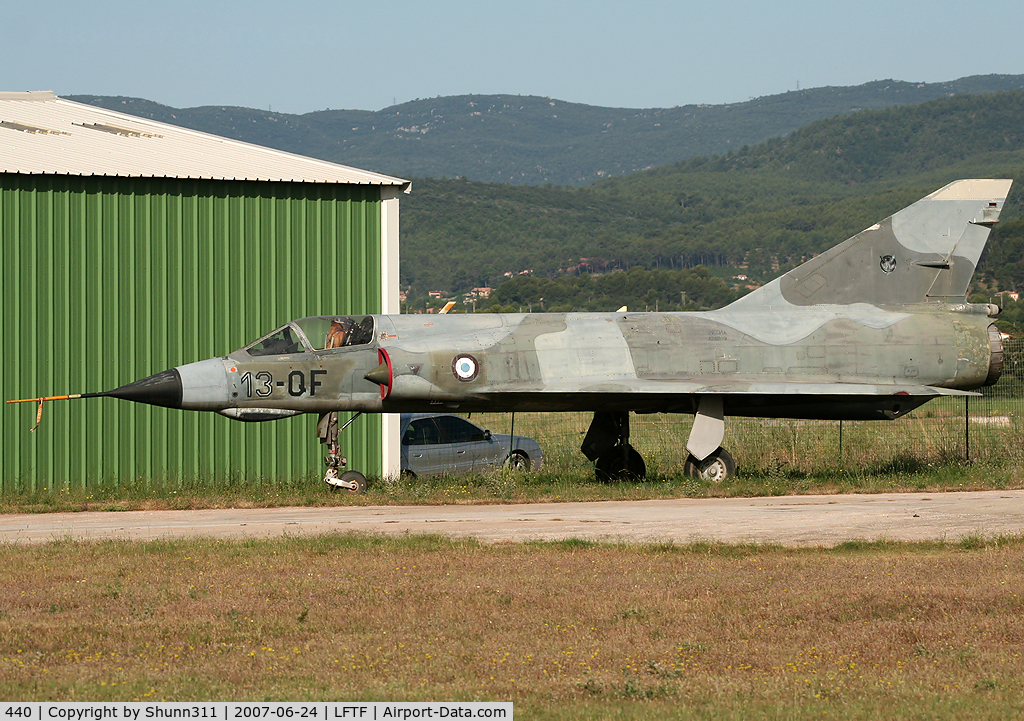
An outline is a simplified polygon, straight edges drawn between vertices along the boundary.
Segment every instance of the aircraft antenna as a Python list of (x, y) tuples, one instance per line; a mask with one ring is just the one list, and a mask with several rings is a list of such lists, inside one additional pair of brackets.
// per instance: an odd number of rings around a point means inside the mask
[(29, 431), (34, 432), (39, 426), (41, 422), (43, 405), (44, 401), (61, 400), (68, 400), (92, 397), (99, 397), (107, 395), (106, 393), (88, 393), (84, 394), (75, 394), (12, 400), (7, 400), (6, 403), (38, 402), (36, 418), (36, 423)]

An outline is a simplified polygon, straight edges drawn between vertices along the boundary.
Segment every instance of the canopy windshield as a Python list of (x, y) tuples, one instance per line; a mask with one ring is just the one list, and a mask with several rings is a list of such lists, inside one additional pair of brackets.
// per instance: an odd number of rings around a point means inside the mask
[(328, 316), (326, 317), (308, 317), (291, 322), (247, 346), (244, 350), (251, 356), (282, 355), (368, 344), (374, 337), (374, 320), (372, 316), (359, 317), (345, 316)]
[(352, 346), (363, 345), (371, 342), (374, 336), (374, 318), (370, 316), (359, 317), (349, 316), (330, 316), (326, 317), (310, 317), (293, 321), (301, 330), (313, 350), (329, 349)]

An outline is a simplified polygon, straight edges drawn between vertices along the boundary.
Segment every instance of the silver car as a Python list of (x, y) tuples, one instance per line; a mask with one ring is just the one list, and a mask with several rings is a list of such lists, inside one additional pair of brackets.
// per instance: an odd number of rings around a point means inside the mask
[(451, 474), (490, 471), (503, 466), (524, 470), (539, 469), (544, 461), (540, 445), (533, 438), (490, 433), (456, 414), (401, 414), (401, 468), (404, 475), (422, 477), (447, 473)]

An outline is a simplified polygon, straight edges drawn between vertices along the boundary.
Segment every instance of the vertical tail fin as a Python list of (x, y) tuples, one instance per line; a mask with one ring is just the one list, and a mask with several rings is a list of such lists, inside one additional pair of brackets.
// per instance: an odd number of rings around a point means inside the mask
[(779, 295), (791, 305), (849, 304), (902, 305), (965, 296), (992, 225), (996, 223), (1012, 181), (976, 179), (953, 182), (816, 257), (736, 302), (745, 307), (780, 303)]

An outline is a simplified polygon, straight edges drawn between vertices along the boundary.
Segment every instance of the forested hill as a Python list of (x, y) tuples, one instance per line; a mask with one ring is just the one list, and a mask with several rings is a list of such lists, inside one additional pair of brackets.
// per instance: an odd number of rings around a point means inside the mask
[(295, 115), (246, 108), (215, 106), (180, 109), (137, 98), (78, 95), (69, 99), (329, 161), (408, 178), (466, 177), (472, 180), (529, 185), (578, 186), (694, 157), (719, 154), (787, 134), (814, 121), (860, 110), (915, 104), (953, 95), (985, 93), (1024, 88), (1024, 75), (988, 75), (930, 84), (884, 80), (853, 87), (831, 87), (802, 90), (725, 105), (695, 105), (643, 110), (596, 107), (533, 96), (475, 95), (416, 100), (377, 111), (331, 110)]
[[(402, 206), (402, 279), (416, 297), (432, 289), (460, 291), (479, 286), (498, 286), (507, 274), (527, 271), (546, 277), (619, 268), (678, 269), (702, 264), (723, 277), (742, 273), (761, 282), (835, 244), (953, 180), (970, 177), (1004, 177), (1016, 179), (1000, 226), (989, 245), (991, 249), (1022, 229), (1010, 221), (1021, 216), (1024, 197), (1024, 91), (955, 97), (913, 106), (861, 112), (814, 123), (781, 139), (775, 139), (722, 156), (699, 158), (577, 189), (496, 185), (455, 180), (419, 180)], [(1024, 290), (1024, 266), (1011, 278), (1006, 269), (1024, 265), (1022, 258), (1002, 257), (997, 266), (983, 264), (982, 278)]]

